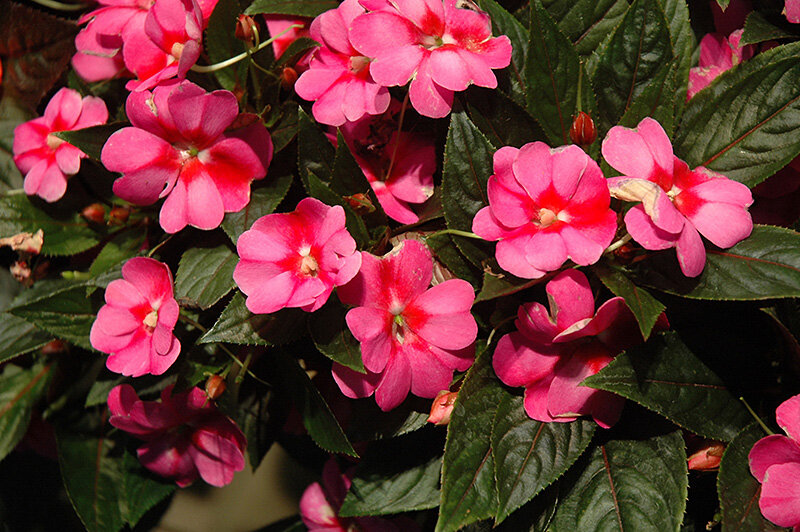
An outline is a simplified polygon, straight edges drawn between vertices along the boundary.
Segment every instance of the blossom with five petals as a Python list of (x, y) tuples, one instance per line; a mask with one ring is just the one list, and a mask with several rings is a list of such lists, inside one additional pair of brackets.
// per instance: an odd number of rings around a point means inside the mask
[(471, 284), (459, 279), (452, 279), (429, 288), (433, 275), (433, 260), (430, 252), (417, 240), (404, 240), (400, 246), (382, 258), (363, 252), (361, 270), (352, 281), (338, 290), (340, 301), (357, 306), (346, 314), (347, 327), (361, 343), (362, 360), (367, 373), (363, 374), (338, 364), (333, 365), (333, 376), (343, 393), (350, 398), (367, 397), (374, 393), (377, 404), (384, 411), (391, 410), (405, 399), (409, 391), (420, 397), (431, 398), (450, 386), (454, 370), (464, 371), (471, 365), (474, 357), (474, 342), (477, 335), (477, 324), (470, 311), (475, 296)]
[(111, 135), (102, 150), (101, 159), (107, 169), (125, 174), (114, 183), (113, 190), (119, 197), (138, 205), (150, 205), (160, 198), (167, 197), (160, 211), (160, 223), (165, 232), (176, 233), (188, 224), (203, 229), (212, 229), (219, 226), (226, 212), (238, 212), (250, 202), (250, 182), (264, 177), (272, 155), (272, 143), (266, 128), (258, 121), (234, 130), (235, 121), (248, 118), (239, 115), (236, 97), (229, 91), (219, 90), (208, 93), (192, 83), (186, 81), (157, 87), (152, 91), (132, 92), (127, 101), (126, 110), (133, 127), (126, 127)]
[(173, 386), (166, 387), (161, 395), (161, 401), (142, 401), (130, 385), (123, 384), (112, 389), (108, 397), (109, 421), (112, 425), (145, 441), (137, 450), (139, 461), (149, 470), (159, 475), (172, 479), (181, 487), (189, 486), (198, 476), (211, 485), (220, 487), (230, 483), (234, 473), (244, 468), (245, 437), (233, 421), (218, 410), (201, 389), (196, 387), (185, 393), (172, 394)]
[(687, 101), (692, 98), (695, 94), (706, 87), (721, 74), (753, 56), (754, 52), (754, 45), (740, 46), (743, 30), (734, 31), (727, 39), (722, 34), (714, 33), (705, 35), (700, 43), (700, 53), (699, 66), (691, 69), (689, 75), (687, 95)]
[(179, 316), (179, 307), (173, 295), (173, 284), (171, 272), (166, 265), (151, 258), (136, 257), (127, 261), (122, 268), (122, 279), (113, 280), (106, 289), (105, 296), (106, 304), (100, 310), (90, 332), (90, 343), (95, 349), (110, 354), (106, 362), (107, 368), (114, 372), (136, 377), (146, 374), (161, 375), (176, 361), (182, 345), (172, 332)]
[(626, 227), (633, 239), (647, 249), (656, 250), (675, 248), (681, 269), (687, 277), (697, 277), (704, 269), (706, 254), (701, 234), (717, 246), (728, 249), (751, 234), (753, 223), (747, 209), (754, 201), (747, 186), (700, 166), (691, 171), (687, 164), (673, 155), (671, 142), (660, 124), (652, 118), (644, 118), (635, 130), (616, 125), (612, 128), (603, 142), (602, 153), (606, 161), (624, 175), (607, 180), (611, 195), (620, 200), (642, 202), (630, 209), (625, 216)]
[(102, 99), (92, 96), (82, 98), (76, 90), (62, 87), (52, 98), (46, 108), (43, 116), (21, 124), (15, 128), (13, 146), (14, 162), (25, 176), (24, 185), (25, 194), (36, 195), (51, 203), (61, 198), (66, 190), (68, 176), (76, 174), (80, 167), (80, 159), (88, 157), (79, 149), (52, 134), (56, 132), (75, 130), (106, 123), (108, 116), (108, 111)]
[(240, 258), (233, 275), (235, 282), (247, 296), (246, 305), (254, 313), (267, 314), (288, 307), (299, 307), (309, 312), (319, 309), (327, 300), (334, 287), (347, 283), (357, 274), (362, 260), (356, 249), (356, 243), (345, 227), (345, 213), (341, 206), (329, 206), (314, 198), (302, 199), (294, 212), (265, 215), (256, 221), (250, 230), (244, 232), (238, 239), (237, 250)]
[(504, 147), (494, 153), (494, 173), (488, 183), (489, 205), (478, 212), (473, 221), (473, 232), (487, 240), (498, 240), (496, 258), (502, 268), (519, 277), (532, 279), (541, 277), (547, 272), (559, 269), (568, 258), (581, 265), (590, 265), (597, 261), (612, 240), (617, 229), (616, 214), (610, 208), (610, 196), (600, 168), (584, 151), (574, 145), (551, 149), (541, 141), (527, 144), (521, 148)]

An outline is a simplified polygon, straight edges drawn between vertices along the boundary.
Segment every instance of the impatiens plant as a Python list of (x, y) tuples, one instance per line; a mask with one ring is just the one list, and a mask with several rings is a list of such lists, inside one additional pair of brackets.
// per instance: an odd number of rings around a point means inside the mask
[[(260, 466), (271, 447), (280, 445), (310, 480), (295, 496), (294, 516), (238, 524), (240, 509), (213, 508), (228, 530), (555, 531), (799, 530), (800, 390), (800, 30), (797, 2), (734, 0), (102, 0), (92, 5), (65, 0), (7, 0), (0, 21), (0, 516), (8, 530), (141, 530), (166, 527), (186, 488), (223, 487)], [(270, 496), (254, 487), (251, 494), (261, 510)]]

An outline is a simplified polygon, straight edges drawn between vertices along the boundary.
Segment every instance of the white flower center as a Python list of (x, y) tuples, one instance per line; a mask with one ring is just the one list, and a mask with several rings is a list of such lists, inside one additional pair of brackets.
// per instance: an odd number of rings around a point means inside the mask
[(147, 314), (143, 320), (143, 323), (147, 329), (151, 332), (155, 329), (158, 321), (158, 314), (157, 310), (153, 310)]
[(63, 140), (51, 133), (47, 135), (46, 140), (46, 144), (51, 150), (55, 150), (66, 141)]
[(300, 271), (302, 274), (307, 276), (316, 277), (318, 272), (319, 266), (317, 260), (311, 254), (311, 247), (306, 245), (300, 248), (299, 253), (302, 258), (300, 266)]

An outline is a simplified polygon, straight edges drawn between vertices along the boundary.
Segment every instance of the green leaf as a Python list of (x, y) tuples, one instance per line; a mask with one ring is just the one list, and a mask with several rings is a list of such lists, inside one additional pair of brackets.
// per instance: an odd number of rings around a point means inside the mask
[(194, 247), (186, 251), (181, 258), (175, 281), (175, 294), (182, 306), (188, 304), (202, 309), (206, 309), (212, 306), (234, 288), (233, 273), (239, 257), (224, 245), (213, 248)]
[(348, 437), (354, 441), (369, 441), (389, 439), (416, 431), (428, 425), (427, 421), (430, 410), (430, 399), (425, 399), (410, 395), (401, 405), (387, 412), (382, 411), (372, 397), (351, 402), (352, 410), (347, 429)]
[(688, 487), (687, 460), (680, 431), (643, 440), (612, 440), (597, 446), (591, 454), (581, 459), (562, 484), (561, 498), (550, 532), (572, 532), (580, 530), (651, 530), (666, 531), (679, 529), (684, 511)]
[[(773, 23), (766, 18), (763, 14), (757, 11), (753, 11), (747, 16), (740, 42), (741, 46), (760, 43), (766, 41), (788, 38), (797, 38), (796, 34), (789, 30)], [(784, 17), (782, 23), (787, 23)]]
[(302, 367), (289, 355), (281, 350), (274, 350), (271, 354), (271, 360), (275, 365), (280, 381), (274, 384), (284, 387), (286, 393), (291, 397), (302, 417), (304, 425), (312, 439), (323, 449), (329, 452), (346, 454), (354, 457), (358, 456), (329, 407)]
[(748, 456), (751, 449), (758, 440), (765, 436), (763, 432), (756, 424), (752, 424), (740, 432), (730, 443), (723, 454), (717, 478), (717, 486), (722, 517), (722, 531), (777, 531), (786, 529), (774, 525), (765, 519), (761, 514), (758, 503), (761, 492), (761, 485), (750, 472)]
[(800, 234), (784, 228), (756, 225), (750, 237), (727, 250), (707, 249), (707, 260), (702, 274), (695, 278), (687, 278), (680, 273), (674, 253), (670, 251), (648, 260), (638, 273), (642, 282), (663, 291), (694, 299), (731, 300), (763, 300), (773, 298), (800, 297)]
[(258, 14), (277, 14), (294, 15), (306, 17), (315, 17), (328, 10), (337, 8), (339, 4), (336, 0), (255, 0), (244, 12), (249, 15)]
[(505, 395), (497, 407), (492, 430), (492, 449), (499, 502), (496, 523), (502, 522), (514, 511), (530, 500), (559, 477), (575, 462), (588, 446), (594, 433), (596, 424), (590, 420), (579, 420), (569, 423), (544, 423), (531, 419), (525, 411), (522, 396)]
[(250, 465), (253, 471), (257, 469), (274, 442), (285, 422), (290, 406), (287, 401), (274, 408), (276, 396), (271, 390), (264, 394), (260, 393), (251, 394), (247, 398), (239, 400), (239, 413), (238, 417), (239, 425), (247, 440), (247, 453)]
[(0, 316), (0, 364), (1, 364), (15, 357), (32, 351), (46, 344), (52, 339), (51, 335), (44, 332), (22, 319), (7, 313), (2, 313)]
[(437, 532), (455, 531), (470, 523), (493, 516), (496, 512), (498, 501), (494, 472), (495, 468), (491, 445), (492, 422), (499, 403), (507, 393), (495, 375), (491, 365), (491, 352), (485, 348), (478, 354), (475, 362), (465, 377), (453, 410), (447, 433), (442, 472), (442, 494), (438, 521), (436, 527)]
[[(677, 65), (673, 63), (672, 68), (660, 70), (644, 91), (631, 104), (620, 119), (618, 125), (631, 128), (635, 128), (644, 117), (651, 117), (660, 123), (669, 137), (673, 133), (675, 118), (675, 97), (676, 73)], [(682, 98), (685, 99), (685, 92)]]
[(642, 337), (646, 340), (649, 336), (656, 322), (666, 307), (657, 300), (648, 292), (635, 284), (621, 271), (608, 266), (598, 266), (593, 270), (606, 287), (615, 295), (623, 298), (626, 304), (636, 318)]
[(607, 391), (620, 395), (664, 416), (678, 425), (704, 437), (729, 441), (747, 424), (750, 418), (745, 409), (720, 378), (689, 350), (676, 333), (670, 332), (653, 336), (649, 341), (618, 356), (598, 373), (585, 379), (583, 385)]
[[(595, 116), (593, 95), (578, 55), (569, 39), (561, 32), (555, 22), (538, 0), (531, 2), (531, 36), (530, 49), (524, 73), (529, 88), (528, 93), (527, 108), (542, 126), (552, 145), (565, 145), (570, 142), (569, 135), (573, 117), (579, 108)], [(580, 93), (581, 79), (585, 79), (584, 86)]]
[[(237, 18), (241, 11), (238, 0), (219, 0), (210, 16), (205, 34), (204, 48), (208, 55), (208, 61), (212, 64), (222, 62), (243, 52), (246, 48), (244, 42), (236, 38), (235, 33)], [(223, 88), (232, 91), (237, 88), (242, 89), (247, 88), (247, 75), (249, 61), (245, 60), (225, 68), (213, 72), (214, 76)]]
[(308, 175), (313, 174), (325, 183), (329, 183), (333, 172), (333, 162), (336, 154), (335, 149), (331, 143), (319, 129), (316, 124), (305, 112), (302, 108), (298, 108), (298, 165), (301, 179), (309, 194)]
[(473, 86), (467, 90), (467, 110), (469, 117), (475, 125), (487, 138), (493, 146), (509, 146), (520, 147), (525, 144), (537, 140), (547, 140), (546, 135), (525, 108), (524, 103), (520, 105), (499, 91)]
[(279, 345), (292, 341), (302, 330), (304, 326), (304, 312), (299, 309), (288, 308), (272, 314), (260, 315), (253, 314), (246, 308), (244, 295), (237, 291), (231, 301), (226, 307), (213, 327), (209, 330), (197, 341), (201, 344), (222, 342), (243, 345)]
[(0, 188), (17, 189), (23, 186), (23, 177), (13, 160), (13, 149), (14, 129), (20, 124), (34, 118), (35, 114), (21, 102), (6, 95), (0, 99), (0, 184)]
[(0, 376), (0, 461), (4, 459), (15, 447), (25, 434), (29, 424), (33, 408), (46, 391), (51, 375), (51, 367), (39, 363), (28, 369), (24, 369), (12, 364), (7, 364)]
[(656, 103), (661, 91), (648, 90), (653, 85), (663, 85), (666, 78), (665, 71), (669, 71), (673, 55), (668, 26), (662, 9), (657, 0), (635, 0), (601, 54), (592, 81), (598, 101), (598, 128), (602, 133), (617, 123), (634, 102), (646, 97), (649, 103)]
[(26, 195), (13, 195), (0, 198), (0, 235), (7, 236), (23, 232), (34, 233), (40, 229), (44, 231), (44, 242), (42, 250), (42, 254), (51, 256), (74, 255), (82, 252), (96, 245), (99, 241), (98, 235), (88, 227), (88, 222), (75, 212), (69, 212), (56, 218), (52, 217), (33, 205)]
[(139, 254), (146, 237), (145, 229), (141, 228), (135, 228), (131, 230), (122, 230), (117, 233), (106, 243), (89, 268), (89, 273), (92, 277), (96, 277), (109, 270), (114, 266), (131, 258)]
[[(269, 131), (273, 142), (274, 152), (276, 154), (289, 145), (298, 133), (298, 108), (296, 103), (291, 101), (286, 101), (278, 108), (273, 112), (268, 125)], [(285, 57), (286, 53), (281, 57)]]
[(477, 289), (481, 287), (481, 277), (480, 272), (472, 263), (468, 261), (455, 245), (450, 235), (446, 234), (432, 235), (424, 239), (426, 245), (440, 262), (451, 272), (459, 278), (468, 281)]
[(250, 201), (246, 207), (240, 211), (226, 214), (221, 225), (222, 228), (235, 245), (240, 235), (245, 231), (249, 230), (254, 222), (261, 217), (274, 212), (286, 195), (291, 185), (293, 177), (289, 175), (274, 177), (268, 175), (266, 179), (267, 185), (252, 190)]
[(696, 39), (691, 25), (689, 10), (686, 0), (660, 0), (665, 12), (666, 19), (669, 23), (669, 29), (675, 60), (674, 68), (675, 72), (674, 106), (676, 121), (682, 114), (686, 99), (689, 72), (694, 62), (694, 51), (697, 47)]
[[(452, 113), (444, 154), (442, 186), (442, 206), (448, 228), (467, 231), (471, 231), (473, 218), (480, 209), (489, 204), (486, 191), (489, 176), (493, 173), (493, 158), (494, 148), (463, 111)], [(457, 237), (453, 237), (454, 242), (464, 256), (479, 267), (482, 261), (490, 257), (489, 246), (481, 241)]]
[(529, 33), (525, 26), (521, 23), (503, 7), (493, 0), (479, 0), (477, 4), (490, 15), (493, 28), (493, 36), (505, 35), (510, 39), (512, 46), (511, 62), (506, 71), (508, 75), (508, 88), (503, 87), (517, 104), (525, 106), (527, 89), (523, 73), (526, 63), (526, 57), (528, 53), (530, 37)]
[(557, 21), (562, 32), (573, 42), (578, 53), (583, 57), (587, 56), (596, 50), (600, 44), (620, 23), (628, 8), (628, 3), (624, 0), (543, 0), (543, 4), (553, 18)]
[[(276, 66), (290, 65), (294, 65), (295, 61), (294, 60), (300, 55), (315, 47), (320, 46), (320, 44), (311, 38), (305, 37), (300, 37), (291, 42), (291, 43), (283, 52), (276, 62)], [(291, 108), (295, 111), (297, 110), (296, 103), (292, 102), (285, 102), (285, 104), (291, 104)]]
[(687, 105), (681, 125), (676, 134), (673, 142), (675, 153), (692, 167), (703, 166), (752, 187), (774, 174), (800, 153), (800, 96), (795, 89), (800, 83), (800, 43), (793, 43), (766, 51), (722, 74), (708, 87), (693, 97)]
[(6, 310), (10, 313), (55, 336), (90, 350), (89, 333), (96, 316), (92, 309), (90, 301), (85, 298), (85, 284), (58, 280), (44, 280), (38, 282), (30, 289), (20, 294)]
[(717, 3), (722, 9), (724, 12), (727, 8), (730, 0), (716, 0)]
[(510, 295), (540, 283), (542, 279), (527, 280), (529, 279), (521, 279), (507, 273), (500, 275), (484, 271), (482, 288), (476, 297), (475, 302), (486, 301)]
[(94, 126), (78, 130), (54, 132), (54, 135), (78, 148), (91, 158), (100, 161), (102, 149), (108, 138), (114, 133), (122, 128), (131, 125), (124, 122), (112, 122), (112, 123)]
[(333, 191), (327, 184), (312, 172), (308, 172), (306, 180), (306, 185), (309, 195), (318, 199), (328, 205), (339, 205), (343, 207), (346, 215), (346, 227), (357, 243), (359, 248), (366, 248), (371, 240), (371, 237), (364, 221), (344, 200), (342, 196)]
[(314, 342), (318, 350), (333, 361), (350, 368), (361, 373), (366, 373), (363, 364), (360, 347), (360, 343), (351, 333), (345, 321), (347, 309), (332, 297), (322, 308), (315, 312), (309, 320), (309, 329)]

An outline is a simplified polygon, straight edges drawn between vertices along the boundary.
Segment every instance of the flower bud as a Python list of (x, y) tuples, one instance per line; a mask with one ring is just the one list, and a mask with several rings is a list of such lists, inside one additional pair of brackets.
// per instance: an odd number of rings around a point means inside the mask
[(725, 449), (725, 445), (719, 442), (709, 442), (705, 446), (692, 454), (688, 458), (688, 469), (693, 470), (705, 471), (718, 469)]
[(597, 130), (590, 115), (582, 111), (574, 119), (570, 131), (570, 137), (573, 143), (583, 147), (590, 145), (597, 139)]
[(211, 375), (208, 379), (205, 386), (205, 391), (208, 398), (214, 400), (221, 396), (224, 392), (226, 388), (226, 382), (221, 376), (217, 375)]
[(447, 390), (442, 390), (437, 395), (433, 402), (428, 420), (427, 421), (435, 424), (436, 425), (446, 425), (449, 423), (455, 401), (458, 395), (458, 392), (451, 392)]
[(130, 213), (130, 209), (126, 207), (120, 207), (116, 206), (111, 209), (109, 216), (109, 225), (124, 225), (128, 219)]
[(358, 193), (353, 195), (344, 197), (345, 201), (355, 210), (356, 214), (361, 215), (369, 214), (375, 211), (375, 207), (367, 195), (360, 193)]
[(631, 261), (634, 257), (636, 253), (634, 246), (630, 243), (626, 243), (613, 251), (614, 255), (622, 261), (627, 262)]
[(298, 75), (295, 69), (291, 67), (287, 66), (283, 70), (281, 74), (281, 84), (283, 88), (287, 89), (293, 86), (298, 79)]
[(253, 28), (256, 24), (253, 18), (244, 14), (240, 14), (237, 21), (235, 32), (235, 37), (239, 40), (243, 41), (249, 44), (252, 44), (254, 40), (254, 33)]
[(84, 208), (81, 213), (84, 218), (89, 221), (95, 223), (103, 223), (105, 219), (105, 215), (106, 213), (105, 208), (102, 204), (98, 203), (94, 203)]
[(44, 355), (52, 355), (61, 353), (66, 351), (67, 347), (65, 343), (61, 340), (55, 339), (44, 345), (41, 349), (41, 353)]

